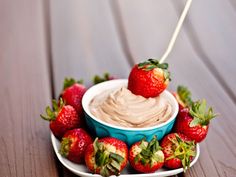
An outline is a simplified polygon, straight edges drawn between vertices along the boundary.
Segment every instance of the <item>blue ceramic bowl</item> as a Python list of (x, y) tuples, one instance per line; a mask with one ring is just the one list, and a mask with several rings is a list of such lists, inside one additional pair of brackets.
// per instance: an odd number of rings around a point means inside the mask
[(155, 126), (142, 128), (130, 128), (118, 126), (113, 125), (105, 122), (97, 118), (91, 113), (89, 109), (89, 105), (91, 101), (95, 96), (108, 90), (114, 89), (114, 90), (123, 86), (127, 86), (127, 79), (118, 79), (104, 82), (91, 87), (87, 91), (84, 95), (82, 100), (82, 104), (85, 114), (86, 122), (90, 130), (95, 136), (100, 137), (112, 136), (126, 142), (129, 146), (145, 137), (149, 142), (155, 134), (159, 140), (162, 139), (164, 135), (170, 132), (174, 124), (178, 111), (178, 104), (175, 98), (170, 92), (166, 90), (162, 93), (165, 98), (169, 100), (173, 108), (173, 113), (170, 119), (163, 123)]

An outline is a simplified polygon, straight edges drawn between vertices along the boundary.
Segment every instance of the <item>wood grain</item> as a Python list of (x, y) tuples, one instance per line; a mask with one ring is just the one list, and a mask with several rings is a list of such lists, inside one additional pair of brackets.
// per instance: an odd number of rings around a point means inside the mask
[(79, 1), (75, 0), (67, 1), (60, 0), (62, 1), (52, 1), (51, 7), (52, 27), (52, 52), (53, 56), (55, 91), (57, 96), (61, 90), (64, 77), (71, 76), (78, 78), (83, 78), (87, 85), (91, 84), (91, 80), (95, 74), (101, 74), (106, 71), (119, 77), (125, 77), (128, 73), (128, 63), (123, 53), (116, 34), (117, 33), (109, 6), (108, 0), (99, 2), (83, 0)]
[(44, 28), (42, 2), (38, 1), (22, 0), (24, 1), (0, 1), (0, 64), (0, 81), (1, 85), (0, 94), (1, 99), (0, 106), (1, 121), (0, 128), (0, 177), (11, 177), (15, 176), (24, 177), (35, 176), (54, 177), (58, 176), (54, 161), (54, 157), (50, 141), (48, 123), (39, 118), (39, 114), (43, 112), (45, 105), (49, 104), (50, 94), (50, 87), (47, 64), (47, 56), (45, 46)]
[[(186, 34), (191, 42), (193, 49), (198, 56), (215, 77), (234, 102), (236, 104), (236, 79), (232, 73), (236, 72), (235, 71), (236, 65), (235, 59), (236, 53), (235, 49), (236, 41), (236, 36), (235, 32), (236, 26), (236, 11), (228, 1), (220, 0), (212, 0), (206, 1), (200, 0), (198, 1), (194, 1), (189, 15), (184, 27)], [(178, 3), (176, 0), (173, 4), (179, 15), (182, 10), (183, 3)], [(199, 13), (199, 9), (201, 9), (201, 13)]]

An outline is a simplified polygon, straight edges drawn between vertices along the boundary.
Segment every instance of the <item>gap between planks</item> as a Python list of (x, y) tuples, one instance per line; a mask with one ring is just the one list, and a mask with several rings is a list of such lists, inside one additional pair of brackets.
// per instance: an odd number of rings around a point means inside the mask
[[(45, 46), (47, 57), (47, 64), (48, 68), (49, 82), (51, 90), (50, 91), (51, 95), (51, 99), (55, 99), (55, 88), (54, 83), (55, 85), (54, 78), (53, 63), (52, 46), (51, 25), (51, 21), (50, 4), (51, 6), (50, 1), (45, 0), (42, 2), (44, 11), (43, 16), (44, 21), (45, 41), (46, 41)], [(58, 175), (58, 177), (63, 177), (63, 170), (62, 165), (57, 158), (54, 151), (54, 159), (56, 168)]]
[(114, 23), (114, 27), (115, 25), (117, 32), (118, 37), (119, 35), (120, 44), (123, 52), (126, 57), (127, 60), (131, 68), (135, 63), (136, 63), (131, 51), (128, 41), (127, 36), (125, 32), (124, 24), (121, 15), (121, 13), (119, 3), (118, 5), (117, 1), (109, 1), (109, 3), (111, 10), (111, 14), (113, 15)]

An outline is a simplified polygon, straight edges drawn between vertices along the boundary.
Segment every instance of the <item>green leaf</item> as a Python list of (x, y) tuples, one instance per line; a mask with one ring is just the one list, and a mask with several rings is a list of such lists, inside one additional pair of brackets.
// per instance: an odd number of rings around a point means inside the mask
[(95, 152), (99, 151), (98, 150), (98, 145), (99, 147), (98, 141), (98, 137), (96, 137), (93, 143), (93, 147)]
[(187, 87), (181, 85), (177, 87), (177, 93), (180, 99), (187, 107), (191, 107), (191, 106), (193, 102), (191, 98), (191, 93)]
[(75, 84), (76, 83), (83, 84), (83, 80), (81, 78), (80, 80), (76, 80), (73, 78), (66, 78), (64, 79), (63, 90), (64, 90), (69, 87)]
[(144, 69), (145, 71), (149, 71), (155, 68), (157, 68), (157, 67), (153, 65), (149, 65), (145, 68)]
[(168, 63), (161, 63), (163, 64), (158, 64), (158, 68), (164, 69), (168, 69)]
[(171, 73), (166, 70), (164, 70), (164, 74), (165, 82), (167, 80), (171, 81), (170, 74)]
[(109, 177), (110, 175), (109, 170), (105, 167), (104, 166), (101, 170), (100, 175), (101, 173), (101, 176), (105, 177)]
[(40, 117), (45, 120), (50, 121), (52, 119), (50, 117), (40, 114)]
[(146, 62), (139, 63), (138, 66), (139, 69), (144, 67), (145, 66), (150, 64), (150, 62), (148, 61), (144, 61)]
[(102, 75), (104, 76), (95, 75), (93, 79), (93, 83), (94, 85), (102, 82), (110, 80), (111, 77), (109, 73), (107, 72)]
[(192, 117), (194, 117), (195, 121), (194, 119), (190, 124), (190, 126), (194, 126), (198, 124), (201, 125), (208, 125), (211, 119), (215, 118), (217, 115), (218, 114), (214, 114), (213, 111), (212, 107), (211, 106), (208, 110), (207, 108), (206, 101), (204, 98), (202, 101), (198, 101), (193, 103), (191, 108), (189, 112)]
[(200, 103), (198, 107), (198, 111), (202, 114), (204, 114), (206, 109), (206, 101), (204, 98), (201, 103)]
[(140, 154), (139, 154), (135, 156), (134, 161), (135, 164), (138, 163), (139, 159), (140, 161)]
[(55, 117), (55, 115), (49, 106), (46, 107), (46, 112), (49, 117), (51, 118)]
[(193, 127), (199, 124), (200, 124), (201, 120), (199, 118), (195, 117), (194, 118), (190, 123), (190, 127)]
[(125, 159), (120, 155), (115, 153), (113, 153), (111, 152), (110, 155), (110, 157), (120, 163)]
[(188, 170), (191, 161), (190, 158), (195, 156), (196, 147), (194, 142), (192, 141), (185, 141), (181, 139), (178, 135), (179, 134), (175, 134), (176, 136), (176, 142), (174, 142), (174, 147), (176, 147), (172, 150), (174, 150), (174, 154), (166, 159), (167, 160), (169, 160), (173, 158), (177, 158), (181, 160), (184, 170), (185, 172), (187, 168)]
[(121, 165), (119, 164), (121, 163), (116, 162), (118, 161), (112, 160), (110, 164), (110, 165), (114, 167), (115, 169), (120, 170)]
[(61, 144), (59, 152), (62, 156), (67, 157), (69, 153), (70, 149), (70, 148), (72, 141), (70, 138), (62, 138)]
[(53, 108), (55, 111), (58, 111), (58, 104), (56, 100), (54, 99), (52, 100)]
[[(169, 75), (167, 70), (168, 68), (168, 63), (162, 63), (160, 64), (158, 60), (154, 59), (149, 59), (146, 61), (142, 62), (138, 64), (138, 69), (142, 69), (146, 71), (149, 71), (155, 68), (159, 68), (167, 71), (166, 75), (167, 76)], [(166, 77), (167, 79), (170, 77)]]

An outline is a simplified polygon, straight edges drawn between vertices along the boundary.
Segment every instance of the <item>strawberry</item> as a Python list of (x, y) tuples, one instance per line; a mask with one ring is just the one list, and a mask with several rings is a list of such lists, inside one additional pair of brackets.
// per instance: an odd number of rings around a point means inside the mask
[(118, 139), (111, 137), (107, 137), (100, 139), (96, 138), (93, 144), (90, 144), (87, 148), (85, 152), (85, 160), (87, 168), (93, 173), (99, 174), (103, 176), (118, 175), (119, 175), (126, 165), (128, 160), (128, 149), (126, 144), (122, 141)]
[(132, 167), (136, 170), (140, 172), (146, 173), (150, 173), (154, 172), (163, 166), (164, 162), (164, 154), (161, 149), (157, 140), (155, 136), (150, 142), (148, 142), (144, 140), (134, 143), (131, 147), (129, 151), (129, 161)]
[(62, 99), (61, 98), (58, 104), (56, 100), (54, 100), (52, 101), (53, 105), (53, 110), (48, 106), (46, 107), (46, 111), (47, 115), (39, 115), (45, 120), (50, 121), (50, 128), (54, 135), (59, 139), (63, 138), (62, 137), (66, 132), (66, 131), (79, 127), (81, 121), (77, 114), (76, 110), (71, 106), (69, 105), (65, 105)]
[(206, 137), (208, 132), (210, 120), (217, 116), (217, 115), (213, 113), (213, 110), (211, 106), (208, 110), (206, 105), (206, 101), (204, 98), (202, 101), (198, 101), (194, 102), (191, 99), (191, 94), (189, 90), (185, 87), (180, 86), (179, 85), (177, 94), (179, 99), (179, 104), (180, 102), (182, 106), (178, 113), (174, 128), (175, 132), (178, 132), (184, 134), (190, 138), (190, 139), (196, 141), (194, 142), (199, 142), (203, 141)]
[(60, 148), (59, 153), (63, 156), (67, 158), (69, 160), (76, 163), (83, 163), (84, 161), (85, 149), (86, 151), (87, 146), (93, 142), (93, 141), (89, 134), (84, 130), (80, 128), (76, 129), (70, 130), (66, 132), (62, 139)]
[(166, 135), (162, 140), (161, 145), (165, 158), (164, 166), (171, 169), (174, 169), (182, 167), (184, 168), (184, 172), (190, 166), (190, 162), (191, 162), (196, 153), (196, 150), (195, 143), (192, 141), (186, 136), (182, 134), (178, 133), (173, 133)]
[(76, 79), (70, 78), (71, 79), (65, 78), (64, 83), (63, 91), (61, 95), (61, 96), (68, 106), (69, 105), (70, 105), (74, 107), (80, 116), (83, 114), (82, 103), (82, 98), (87, 89), (86, 88), (85, 86), (81, 84), (82, 82), (81, 80), (79, 81), (74, 80)]
[(116, 78), (112, 76), (111, 77), (109, 73), (104, 73), (102, 77), (98, 75), (95, 75), (93, 79), (93, 83), (94, 85), (102, 82), (112, 80)]
[(170, 80), (170, 74), (167, 69), (168, 69), (168, 64), (166, 63), (159, 63), (159, 61), (154, 59), (150, 59), (146, 61), (138, 64), (133, 67), (129, 75), (128, 82), (128, 88), (133, 94), (140, 95), (147, 98), (151, 97), (155, 97), (157, 96), (165, 90)]

